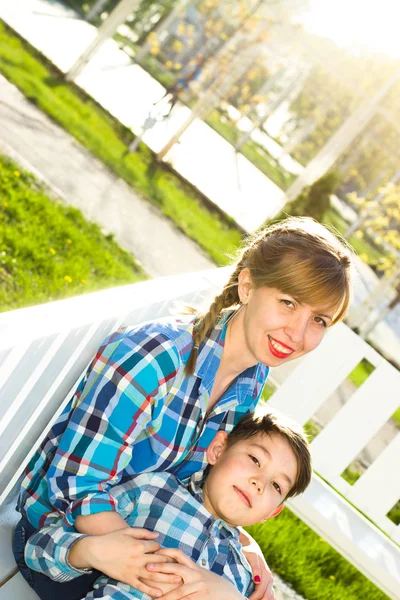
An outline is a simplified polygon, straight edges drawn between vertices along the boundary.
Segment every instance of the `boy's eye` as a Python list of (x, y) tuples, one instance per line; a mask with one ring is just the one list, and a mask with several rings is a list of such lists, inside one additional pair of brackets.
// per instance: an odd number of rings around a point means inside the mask
[(281, 488), (277, 482), (273, 482), (273, 483), (274, 488), (279, 492), (277, 493), (282, 494), (282, 492)]
[(252, 461), (259, 467), (260, 467), (260, 463), (258, 459), (253, 455), (249, 455)]

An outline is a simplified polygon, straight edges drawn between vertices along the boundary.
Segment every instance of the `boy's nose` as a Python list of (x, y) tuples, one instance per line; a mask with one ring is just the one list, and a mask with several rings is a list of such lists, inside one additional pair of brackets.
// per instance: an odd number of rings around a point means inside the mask
[(258, 493), (261, 493), (262, 491), (262, 484), (256, 479), (252, 479), (251, 484), (256, 488)]

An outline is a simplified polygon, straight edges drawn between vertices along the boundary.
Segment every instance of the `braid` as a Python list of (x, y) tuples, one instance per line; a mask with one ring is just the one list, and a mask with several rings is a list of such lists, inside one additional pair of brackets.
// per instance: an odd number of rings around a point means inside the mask
[(215, 297), (209, 307), (207, 312), (198, 316), (195, 320), (193, 339), (194, 344), (188, 360), (185, 367), (185, 371), (187, 375), (193, 374), (198, 356), (198, 350), (200, 345), (210, 332), (215, 326), (224, 310), (231, 307), (239, 304), (240, 300), (238, 292), (238, 277), (243, 268), (242, 264), (242, 260), (239, 260), (235, 268), (228, 281), (223, 288), (222, 292)]

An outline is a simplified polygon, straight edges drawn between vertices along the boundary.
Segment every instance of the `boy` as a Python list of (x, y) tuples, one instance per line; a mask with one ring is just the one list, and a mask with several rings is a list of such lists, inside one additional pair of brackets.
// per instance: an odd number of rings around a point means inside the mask
[[(250, 525), (266, 520), (280, 513), (285, 499), (303, 492), (311, 480), (311, 459), (307, 441), (302, 431), (275, 415), (269, 414), (258, 417), (248, 413), (237, 425), (229, 435), (220, 430), (206, 451), (210, 467), (200, 483), (194, 474), (186, 488), (172, 473), (145, 473), (125, 481), (114, 487), (113, 492), (120, 513), (127, 523), (127, 528), (142, 528), (159, 533), (157, 541), (166, 548), (178, 548), (199, 565), (231, 582), (243, 596), (248, 596), (253, 590), (251, 570), (241, 550), (238, 527)], [(27, 544), (25, 556), (28, 567), (43, 572), (60, 582), (81, 575), (87, 568), (96, 567), (96, 536), (89, 536), (65, 531), (61, 526), (50, 526), (31, 537)], [(103, 575), (97, 579), (93, 590), (85, 599), (102, 598), (125, 599), (146, 598), (152, 584), (146, 565), (156, 562), (158, 554), (147, 554), (144, 549), (138, 558), (137, 589)], [(56, 556), (54, 550), (57, 535), (72, 538), (65, 557)], [(156, 584), (165, 592), (181, 584)], [(174, 572), (170, 564), (165, 572)], [(158, 565), (160, 572), (165, 567)]]

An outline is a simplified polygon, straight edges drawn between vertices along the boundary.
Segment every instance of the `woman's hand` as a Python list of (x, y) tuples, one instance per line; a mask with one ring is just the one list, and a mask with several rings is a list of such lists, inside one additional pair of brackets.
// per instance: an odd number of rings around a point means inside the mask
[[(149, 573), (146, 569), (147, 563), (164, 563), (173, 560), (167, 556), (155, 554), (161, 547), (155, 540), (158, 534), (139, 528), (126, 527), (122, 529), (102, 535), (84, 537), (73, 545), (68, 557), (69, 564), (77, 568), (94, 568), (114, 579), (124, 582), (153, 597), (158, 597), (162, 595), (162, 590), (155, 588), (140, 580), (140, 577), (149, 577)], [(152, 577), (153, 581), (180, 584), (182, 579), (177, 580), (177, 575), (167, 573)]]
[(276, 600), (276, 596), (273, 587), (273, 577), (260, 548), (254, 540), (248, 533), (241, 529), (240, 537), (240, 541), (242, 544), (242, 550), (252, 569), (253, 580), (255, 584), (255, 591), (249, 596), (249, 600)]
[(161, 549), (159, 555), (167, 556), (177, 562), (169, 563), (148, 563), (147, 570), (153, 573), (157, 572), (181, 577), (183, 583), (178, 588), (163, 595), (159, 600), (178, 600), (186, 598), (193, 600), (236, 600), (244, 600), (244, 598), (233, 585), (223, 578), (199, 566), (186, 556), (181, 550), (175, 549)]

